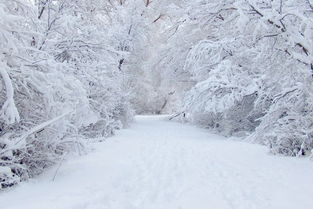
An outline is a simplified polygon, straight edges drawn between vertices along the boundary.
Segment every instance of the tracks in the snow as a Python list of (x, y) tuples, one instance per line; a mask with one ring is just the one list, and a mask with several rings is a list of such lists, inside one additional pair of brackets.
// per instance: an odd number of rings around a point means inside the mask
[(137, 117), (137, 122), (129, 129), (120, 131), (117, 136), (113, 137), (101, 144), (96, 144), (94, 152), (76, 159), (70, 160), (62, 165), (55, 181), (51, 183), (51, 177), (54, 173), (53, 169), (40, 178), (24, 184), (12, 191), (5, 194), (0, 194), (0, 209), (143, 209), (281, 209), (292, 209), (296, 208), (307, 209), (313, 208), (311, 198), (313, 194), (313, 171), (311, 162), (299, 159), (275, 157), (267, 155), (265, 149), (261, 146), (227, 140), (225, 138), (210, 134), (205, 130), (182, 124), (166, 121), (164, 117), (145, 117)]

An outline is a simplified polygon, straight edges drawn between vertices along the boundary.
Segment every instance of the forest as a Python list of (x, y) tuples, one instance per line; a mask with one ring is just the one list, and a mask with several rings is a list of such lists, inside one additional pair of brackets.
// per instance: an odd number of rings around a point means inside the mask
[(198, 126), (208, 132), (230, 138), (234, 137), (245, 143), (259, 144), (267, 147), (268, 152), (275, 157), (283, 157), (292, 161), (293, 157), (312, 158), (313, 136), (313, 1), (307, 0), (99, 0), (0, 0), (0, 190), (4, 190), (17, 184), (35, 177), (66, 159), (71, 162), (71, 156), (87, 154), (90, 150), (90, 144), (106, 141), (122, 129), (132, 127), (136, 115), (169, 115), (169, 120)]

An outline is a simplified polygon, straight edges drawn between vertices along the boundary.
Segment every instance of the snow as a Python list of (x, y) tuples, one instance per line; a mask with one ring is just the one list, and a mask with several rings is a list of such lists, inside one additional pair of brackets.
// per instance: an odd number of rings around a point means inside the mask
[(72, 159), (48, 171), (38, 178), (23, 183), (11, 190), (0, 194), (1, 209), (161, 209), (206, 209), (210, 208), (219, 209), (312, 209), (313, 179), (313, 172), (312, 163), (308, 159), (272, 156), (268, 154), (265, 147), (232, 140), (208, 133), (207, 130), (183, 124), (167, 121), (165, 116), (139, 116), (131, 128), (118, 132), (116, 136), (108, 139), (104, 142), (95, 144), (94, 149), (90, 154)]
[(15, 105), (14, 98), (14, 92), (12, 82), (6, 70), (6, 64), (5, 66), (2, 62), (2, 58), (0, 56), (0, 74), (3, 80), (5, 86), (7, 99), (0, 110), (0, 118), (4, 120), (9, 124), (12, 124), (20, 121), (20, 117), (17, 109)]

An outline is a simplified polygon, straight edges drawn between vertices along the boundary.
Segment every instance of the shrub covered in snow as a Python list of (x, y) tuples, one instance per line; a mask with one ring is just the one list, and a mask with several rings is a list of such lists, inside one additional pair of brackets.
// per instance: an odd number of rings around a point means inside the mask
[(158, 58), (158, 67), (164, 71), (172, 72), (163, 77), (176, 85), (175, 92), (181, 92), (181, 86), (185, 84), (181, 103), (184, 119), (215, 130), (227, 135), (246, 135), (248, 140), (268, 145), (272, 153), (295, 156), (308, 154), (313, 147), (312, 128), (312, 96), (313, 42), (313, 24), (312, 20), (313, 14), (312, 4), (307, 0), (291, 1), (228, 0), (224, 1), (195, 0), (175, 2), (175, 6), (168, 7), (167, 12), (163, 13), (165, 25), (174, 22), (175, 28), (168, 27), (163, 30), (162, 36), (166, 44), (159, 47), (167, 56)]
[[(88, 137), (105, 137), (113, 134), (115, 130), (127, 125), (131, 121), (133, 113), (129, 100), (129, 95), (127, 87), (123, 82), (123, 74), (118, 67), (121, 56), (128, 56), (118, 48), (114, 35), (121, 33), (116, 28), (104, 27), (113, 15), (119, 16), (114, 8), (122, 5), (109, 4), (111, 2), (79, 1), (56, 1), (46, 0), (30, 1), (22, 0), (12, 1), (0, 0), (0, 136), (0, 190), (39, 174), (46, 168), (54, 164), (64, 157), (67, 153), (75, 151), (82, 151)], [(110, 44), (113, 39), (116, 45)], [(123, 24), (117, 20), (116, 24)]]
[[(312, 65), (312, 36), (313, 32), (312, 23), (312, 7), (308, 1), (239, 1), (219, 4), (219, 9), (206, 17), (215, 25), (218, 21), (221, 26), (212, 33), (215, 37), (210, 42), (202, 41), (191, 50), (186, 62), (192, 66), (185, 69), (193, 75), (197, 85), (189, 91), (185, 100), (184, 111), (190, 114), (190, 120), (196, 121), (200, 118), (200, 124), (217, 130), (228, 135), (238, 134), (243, 131), (252, 134), (248, 138), (253, 141), (268, 145), (272, 153), (276, 153), (294, 156), (308, 154), (313, 147), (312, 129), (313, 125), (311, 117), (313, 113), (312, 104), (312, 80), (310, 72)], [(208, 53), (204, 53), (198, 46), (204, 43), (208, 49)], [(223, 32), (227, 26), (231, 30), (231, 34)], [(212, 42), (221, 48), (211, 47)], [(200, 59), (205, 60), (202, 64)]]

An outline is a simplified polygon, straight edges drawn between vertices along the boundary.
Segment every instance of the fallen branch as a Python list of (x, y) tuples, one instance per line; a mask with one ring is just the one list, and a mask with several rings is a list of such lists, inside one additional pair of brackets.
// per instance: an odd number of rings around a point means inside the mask
[(179, 113), (178, 113), (169, 118), (169, 120), (172, 120), (177, 117), (181, 115), (183, 115), (184, 118), (185, 116), (185, 112), (181, 112)]

